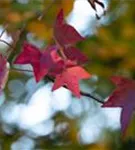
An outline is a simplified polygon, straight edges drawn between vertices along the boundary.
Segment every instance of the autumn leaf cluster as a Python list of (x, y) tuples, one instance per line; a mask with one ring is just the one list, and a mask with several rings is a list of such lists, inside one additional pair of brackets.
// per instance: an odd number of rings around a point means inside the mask
[[(57, 15), (56, 19), (53, 26), (53, 39), (55, 44), (51, 45), (51, 44), (42, 49), (42, 50), (32, 44), (25, 41), (20, 52), (15, 59), (13, 63), (22, 65), (29, 64), (33, 67), (33, 72), (36, 82), (42, 81), (41, 80), (46, 77), (53, 80), (54, 82), (52, 89), (52, 91), (56, 90), (63, 86), (72, 92), (74, 96), (81, 98), (81, 93), (79, 85), (79, 81), (83, 79), (87, 79), (91, 78), (91, 74), (84, 69), (84, 65), (87, 63), (88, 59), (75, 45), (79, 42), (86, 39), (80, 35), (76, 29), (72, 26), (66, 23), (64, 17), (64, 13), (62, 8)], [(102, 103), (102, 107), (121, 107), (122, 109), (120, 118), (122, 135), (125, 135), (127, 129), (132, 117), (135, 106), (135, 98), (134, 100), (135, 92), (135, 81), (130, 79), (125, 78), (120, 76), (114, 76), (110, 78), (116, 86), (116, 88), (109, 97), (107, 101)], [(8, 79), (8, 74), (10, 69), (8, 65), (8, 60), (4, 56), (0, 55), (0, 93), (4, 89), (6, 82)], [(95, 3), (99, 4), (105, 10), (104, 4), (97, 0), (88, 0), (88, 1), (94, 10), (97, 11), (96, 8)], [(99, 19), (98, 15), (96, 14), (98, 19)], [(29, 25), (27, 28), (31, 27)], [(37, 24), (40, 25), (42, 24)]]

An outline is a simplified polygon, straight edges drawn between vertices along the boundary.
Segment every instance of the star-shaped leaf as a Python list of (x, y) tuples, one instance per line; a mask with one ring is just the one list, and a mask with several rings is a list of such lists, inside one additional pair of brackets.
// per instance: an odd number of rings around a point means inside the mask
[(17, 64), (31, 64), (33, 68), (34, 72), (34, 75), (37, 82), (39, 82), (50, 70), (54, 68), (54, 66), (57, 67), (57, 61), (55, 60), (59, 59), (59, 55), (57, 53), (57, 47), (55, 46), (50, 46), (45, 49), (46, 50), (41, 51), (36, 47), (31, 44), (27, 43), (24, 43), (23, 50), (16, 59), (14, 63)]
[(59, 45), (63, 47), (70, 44), (74, 44), (80, 41), (84, 40), (84, 38), (78, 33), (74, 27), (66, 23), (65, 24), (64, 18), (64, 14), (62, 9), (61, 9), (57, 16), (56, 21), (54, 25), (54, 37), (56, 41)]
[(122, 109), (120, 123), (121, 121), (121, 130), (124, 136), (126, 132), (126, 130), (130, 122), (133, 112), (135, 109), (135, 81), (133, 80), (128, 79), (123, 77), (118, 76), (114, 76), (110, 79), (112, 79), (112, 81), (117, 87), (114, 91), (109, 97), (108, 101), (104, 103), (102, 107), (121, 107)]
[(80, 98), (79, 80), (80, 81), (82, 79), (86, 79), (90, 78), (91, 75), (87, 72), (81, 67), (77, 66), (72, 66), (74, 67), (71, 67), (63, 69), (63, 72), (61, 74), (57, 75), (55, 80), (54, 85), (52, 89), (53, 90), (55, 90), (61, 87), (62, 86), (66, 86), (75, 96)]

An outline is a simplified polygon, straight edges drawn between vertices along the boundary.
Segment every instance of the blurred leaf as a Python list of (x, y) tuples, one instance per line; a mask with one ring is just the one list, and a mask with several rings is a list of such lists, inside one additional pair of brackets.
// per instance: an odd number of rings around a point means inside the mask
[(38, 20), (30, 22), (27, 26), (27, 30), (32, 33), (33, 33), (40, 39), (48, 41), (52, 39), (52, 29), (47, 26), (43, 21), (36, 21)]
[(18, 23), (19, 22), (23, 20), (21, 19), (23, 19), (21, 14), (17, 12), (10, 12), (7, 16), (7, 20), (10, 22), (14, 23)]

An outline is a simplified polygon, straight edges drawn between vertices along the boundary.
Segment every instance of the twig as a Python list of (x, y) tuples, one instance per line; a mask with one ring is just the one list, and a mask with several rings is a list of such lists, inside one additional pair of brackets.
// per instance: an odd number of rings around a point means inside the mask
[(80, 94), (83, 96), (94, 99), (96, 101), (99, 103), (103, 104), (105, 103), (101, 100), (90, 94), (82, 91), (80, 91)]
[(10, 48), (14, 49), (14, 47), (10, 44), (4, 40), (0, 39), (0, 42), (2, 42), (9, 46)]
[[(105, 103), (101, 100), (97, 98), (89, 93), (88, 93), (81, 91), (80, 92), (81, 95), (92, 99), (99, 103), (103, 104)], [(34, 72), (32, 70), (22, 69), (20, 69), (12, 67), (11, 70), (18, 71), (30, 72)], [(49, 76), (45, 76), (51, 81), (54, 82), (54, 79)], [(68, 88), (66, 86), (63, 87)]]
[(57, 0), (52, 0), (52, 1), (48, 6), (42, 13), (38, 18), (38, 20), (44, 19), (43, 18), (51, 7), (52, 7), (53, 3)]
[(12, 67), (11, 70), (15, 71), (28, 72), (34, 72), (31, 70), (25, 69), (21, 69)]
[[(104, 104), (104, 102), (96, 97), (90, 94), (91, 93), (85, 93), (87, 92), (80, 91), (80, 93), (81, 95), (92, 99), (99, 103)], [(51, 81), (54, 82), (54, 79), (53, 79), (49, 76), (46, 77)], [(66, 86), (63, 87), (68, 88)]]

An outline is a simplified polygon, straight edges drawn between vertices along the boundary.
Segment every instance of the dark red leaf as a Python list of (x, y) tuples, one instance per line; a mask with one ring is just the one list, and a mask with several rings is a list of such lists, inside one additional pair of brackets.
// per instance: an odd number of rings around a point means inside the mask
[(68, 48), (64, 48), (64, 53), (68, 59), (73, 60), (71, 61), (76, 61), (80, 64), (83, 64), (87, 62), (88, 60), (88, 59), (84, 54), (80, 52), (80, 50), (74, 47), (66, 47)]
[(56, 65), (58, 58), (59, 60), (59, 55), (57, 53), (57, 47), (55, 46), (50, 46), (48, 47), (43, 51), (42, 52), (36, 47), (31, 44), (25, 43), (23, 47), (23, 50), (16, 59), (14, 63), (17, 64), (31, 64), (33, 68), (34, 72), (34, 75), (37, 82), (39, 82), (50, 70), (54, 68), (55, 65), (56, 68), (57, 70), (57, 63)]
[(64, 14), (63, 9), (61, 9), (58, 14), (56, 20), (55, 24), (56, 26), (60, 26), (64, 24)]
[[(45, 51), (43, 52), (42, 53), (39, 64), (39, 71), (38, 71), (34, 74), (38, 77), (36, 77), (37, 81), (39, 81), (46, 75), (47, 75), (48, 72), (55, 69), (55, 73), (57, 74), (58, 69), (59, 71), (59, 65), (61, 65), (57, 62), (60, 60), (60, 56), (57, 54), (57, 50), (56, 47), (52, 46), (54, 47), (47, 47)], [(40, 71), (40, 76), (39, 74)]]
[(117, 86), (116, 90), (114, 90), (114, 92), (109, 97), (108, 101), (104, 103), (102, 107), (120, 107), (122, 108), (121, 117), (121, 129), (124, 136), (126, 132), (126, 130), (130, 122), (130, 120), (132, 116), (133, 112), (135, 108), (135, 81), (125, 78), (119, 76), (115, 76), (111, 79)]
[(14, 62), (16, 64), (28, 64), (35, 63), (37, 60), (38, 62), (41, 56), (41, 53), (39, 49), (40, 48), (38, 48), (35, 46), (26, 42), (25, 42), (23, 46), (23, 49), (21, 53), (19, 54)]
[(84, 40), (84, 38), (77, 32), (75, 28), (70, 25), (65, 23), (64, 18), (63, 10), (60, 10), (60, 11), (57, 16), (56, 21), (54, 25), (54, 37), (56, 41), (59, 45), (63, 47), (70, 44), (74, 44), (80, 41)]

